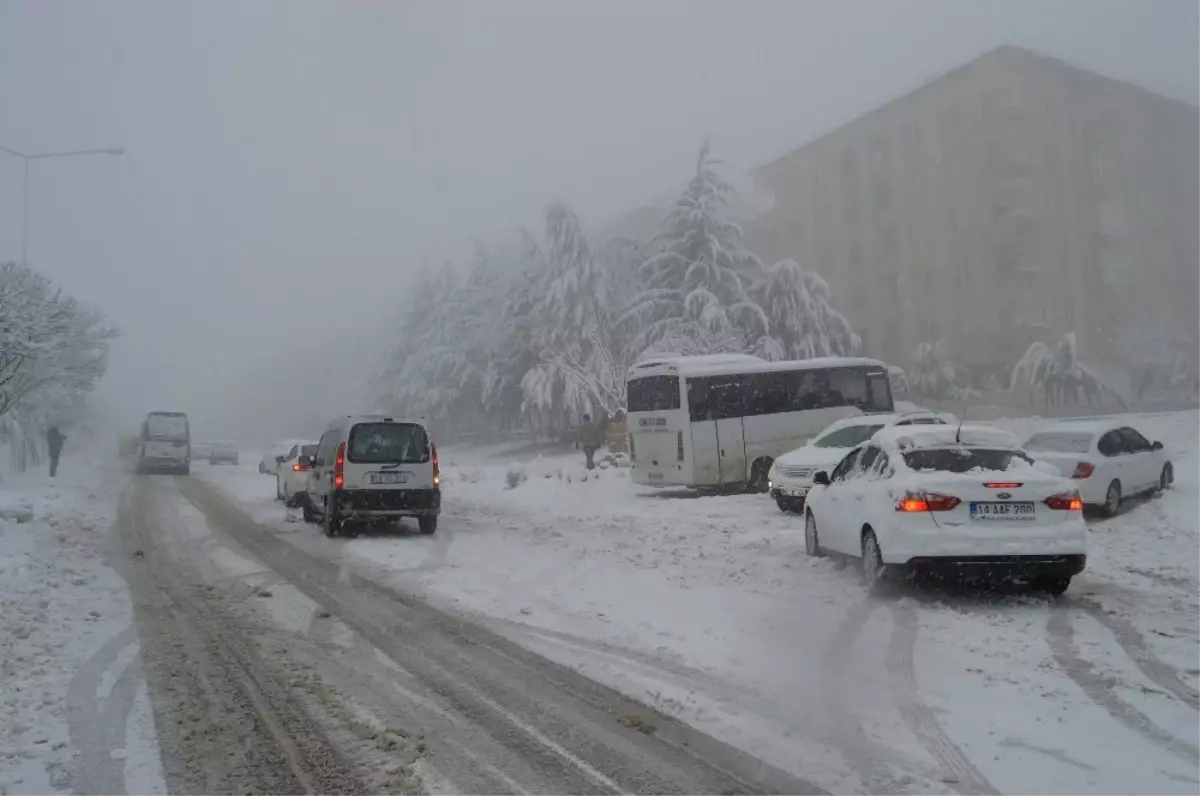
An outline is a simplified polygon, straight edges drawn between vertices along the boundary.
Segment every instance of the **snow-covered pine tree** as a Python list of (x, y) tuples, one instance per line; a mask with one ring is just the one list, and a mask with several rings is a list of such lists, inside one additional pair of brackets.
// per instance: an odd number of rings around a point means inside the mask
[(742, 228), (726, 216), (727, 202), (733, 188), (716, 173), (722, 163), (712, 157), (707, 139), (700, 149), (693, 178), (663, 219), (660, 230), (648, 247), (653, 252), (640, 268), (647, 287), (633, 299), (623, 317), (635, 321), (639, 327), (638, 347), (644, 349), (666, 339), (701, 338), (696, 341), (703, 349), (705, 336), (725, 341), (730, 334), (758, 338), (766, 333), (769, 323), (764, 313), (749, 297), (746, 286), (751, 275), (762, 267), (755, 256), (742, 247)]
[(575, 416), (591, 413), (615, 411), (623, 400), (624, 371), (617, 379), (612, 375), (623, 367), (624, 353), (613, 330), (609, 308), (610, 280), (603, 262), (594, 257), (577, 215), (563, 202), (557, 201), (546, 210), (546, 270), (535, 312), (540, 328), (538, 336), (539, 363), (527, 372), (522, 382), (528, 405), (541, 410), (566, 410)]
[(768, 332), (756, 341), (753, 352), (767, 359), (803, 359), (833, 356), (855, 356), (861, 352), (861, 339), (852, 329), (847, 319), (832, 306), (830, 288), (817, 272), (804, 270), (795, 260), (787, 259), (763, 268), (760, 278), (751, 287), (750, 294), (768, 318)]

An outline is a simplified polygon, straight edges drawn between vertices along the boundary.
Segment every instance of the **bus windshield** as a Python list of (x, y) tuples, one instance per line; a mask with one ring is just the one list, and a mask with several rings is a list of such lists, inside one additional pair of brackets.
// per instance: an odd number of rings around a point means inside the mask
[(629, 380), (627, 387), (628, 411), (634, 412), (645, 411), (662, 411), (679, 409), (681, 405), (680, 382), (678, 376), (666, 375), (647, 376)]

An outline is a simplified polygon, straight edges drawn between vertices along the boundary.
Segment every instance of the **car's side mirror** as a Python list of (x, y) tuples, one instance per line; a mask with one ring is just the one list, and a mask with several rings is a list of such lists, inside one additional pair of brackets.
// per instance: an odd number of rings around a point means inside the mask
[(299, 465), (304, 468), (310, 468), (313, 466), (313, 462), (312, 458), (306, 455), (301, 455), (298, 460)]
[(828, 486), (830, 483), (830, 479), (828, 473), (822, 470), (816, 473), (813, 478), (814, 485)]
[(1155, 441), (1152, 445), (1152, 450), (1158, 451), (1163, 449), (1163, 444), (1159, 441)]

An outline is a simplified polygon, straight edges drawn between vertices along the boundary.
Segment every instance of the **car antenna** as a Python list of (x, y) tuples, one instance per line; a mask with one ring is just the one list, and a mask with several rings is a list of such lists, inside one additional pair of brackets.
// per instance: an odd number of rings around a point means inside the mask
[(964, 405), (960, 414), (956, 431), (955, 444), (961, 444), (961, 431), (966, 412), (969, 405), (969, 398), (964, 400)]

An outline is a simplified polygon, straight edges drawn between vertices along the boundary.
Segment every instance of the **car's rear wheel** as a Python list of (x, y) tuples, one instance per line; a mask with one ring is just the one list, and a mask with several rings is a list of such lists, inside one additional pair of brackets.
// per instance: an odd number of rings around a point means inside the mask
[(1108, 487), (1104, 503), (1102, 509), (1104, 516), (1111, 518), (1116, 516), (1120, 509), (1121, 499), (1122, 495), (1120, 482), (1114, 479)]
[(811, 557), (825, 557), (825, 552), (820, 545), (817, 526), (813, 515), (811, 511), (806, 514), (805, 529), (805, 543), (807, 555)]
[(421, 534), (428, 535), (433, 535), (436, 531), (438, 522), (438, 518), (435, 514), (431, 516), (422, 516), (418, 518), (418, 525)]
[(312, 509), (311, 502), (306, 493), (301, 501), (303, 520), (307, 523), (316, 523), (317, 519), (317, 515)]
[(333, 511), (329, 507), (326, 503), (323, 519), (323, 524), (324, 532), (327, 537), (333, 538), (339, 536), (343, 525), (343, 521), (336, 517)]
[(1158, 490), (1161, 492), (1166, 490), (1172, 485), (1174, 480), (1173, 465), (1169, 462), (1164, 465), (1160, 477)]
[(868, 529), (863, 535), (862, 540), (861, 569), (864, 586), (869, 593), (875, 595), (881, 594), (887, 586), (886, 567), (883, 562), (880, 548), (874, 532)]
[(1071, 580), (1071, 576), (1065, 577), (1045, 577), (1035, 580), (1032, 585), (1035, 590), (1057, 597), (1062, 595), (1069, 587)]

